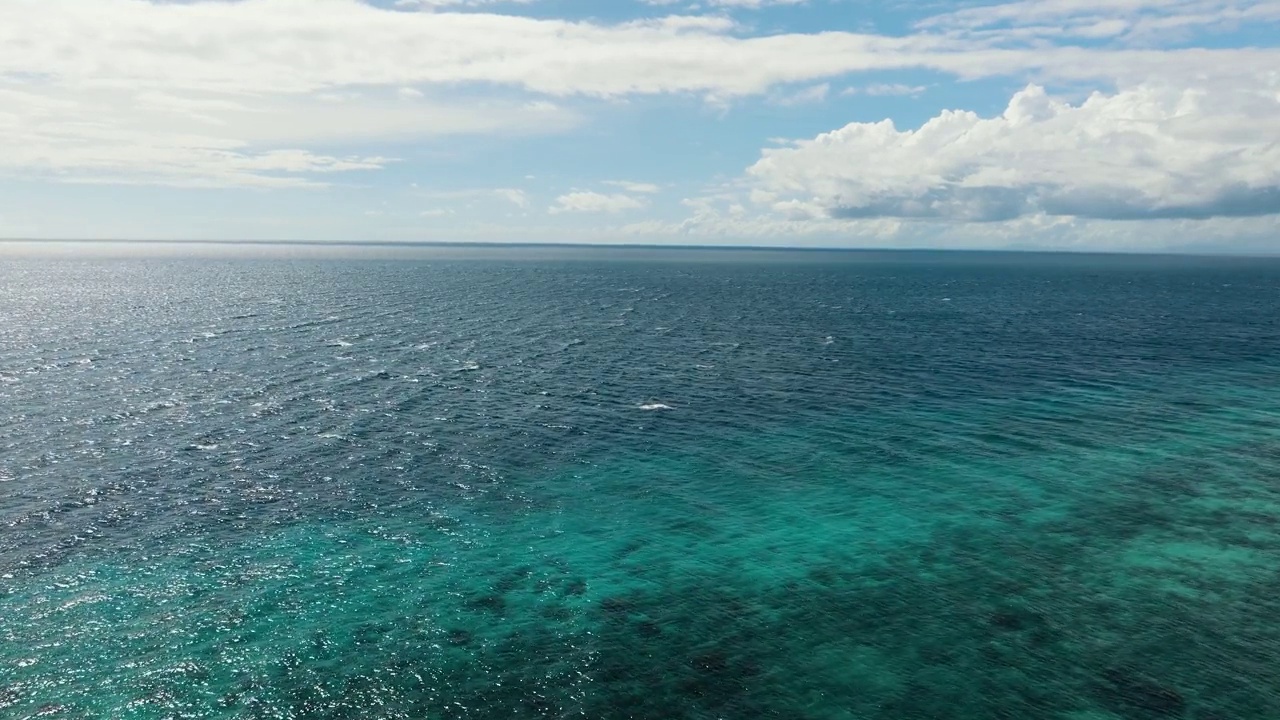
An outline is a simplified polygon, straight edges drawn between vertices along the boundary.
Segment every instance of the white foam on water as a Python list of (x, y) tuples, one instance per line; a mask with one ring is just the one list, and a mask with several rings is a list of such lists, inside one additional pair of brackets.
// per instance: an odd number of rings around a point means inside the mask
[(637, 407), (638, 409), (646, 411), (655, 411), (674, 410), (675, 408), (669, 405), (661, 403), (652, 403), (648, 404), (643, 404)]

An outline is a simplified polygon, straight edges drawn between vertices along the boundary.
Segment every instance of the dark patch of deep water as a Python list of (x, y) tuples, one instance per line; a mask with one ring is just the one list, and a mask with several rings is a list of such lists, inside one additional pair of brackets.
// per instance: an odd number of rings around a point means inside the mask
[(14, 262), (0, 272), (0, 717), (85, 718), (851, 718), (1259, 719), (1280, 717), (1280, 264), (1271, 261), (929, 254), (760, 256), (688, 264), (680, 254), (644, 262), (465, 261), (403, 264), (274, 262)]

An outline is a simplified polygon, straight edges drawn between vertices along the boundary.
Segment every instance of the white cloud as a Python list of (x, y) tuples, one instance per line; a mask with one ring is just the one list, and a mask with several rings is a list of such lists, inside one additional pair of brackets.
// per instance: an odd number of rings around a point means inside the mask
[[(704, 4), (711, 7), (726, 8), (758, 9), (762, 7), (806, 4), (807, 0), (704, 0)], [(669, 6), (679, 4), (685, 0), (642, 0), (646, 4), (656, 6)], [(692, 6), (697, 7), (696, 2)]]
[[(391, 160), (368, 146), (461, 134), (514, 135), (561, 131), (579, 124), (581, 99), (678, 92), (723, 100), (809, 86), (793, 100), (825, 98), (832, 78), (863, 71), (925, 68), (964, 78), (1034, 76), (1037, 81), (1124, 88), (1075, 107), (1031, 92), (1020, 94), (1001, 119), (946, 113), (917, 131), (861, 124), (767, 153), (748, 175), (758, 206), (779, 217), (800, 218), (856, 213), (979, 219), (1064, 212), (1138, 216), (1244, 214), (1269, 201), (1267, 183), (1275, 184), (1275, 118), (1280, 49), (1126, 49), (1163, 31), (1280, 20), (1280, 2), (1271, 0), (1031, 0), (948, 13), (922, 22), (918, 34), (892, 37), (836, 31), (756, 36), (724, 15), (679, 16), (621, 23), (555, 20), (447, 10), (489, 7), (489, 0), (415, 0), (392, 9), (357, 0), (5, 0), (0, 3), (0, 172), (76, 181), (267, 187), (324, 185), (345, 174), (384, 168)], [(573, 192), (559, 198), (552, 212), (614, 212), (646, 206), (647, 183), (614, 184), (623, 194)], [(523, 191), (499, 188), (479, 191), (520, 208), (531, 206)], [(711, 0), (705, 7), (753, 7), (790, 0)], [(865, 94), (913, 94), (921, 87), (870, 84)], [(1086, 48), (1043, 40), (1090, 39)], [(751, 220), (746, 211), (730, 213), (739, 223)]]
[(661, 189), (658, 185), (651, 183), (627, 181), (623, 180), (616, 180), (612, 181), (604, 181), (603, 184), (621, 188), (630, 193), (651, 194), (658, 193)]
[(619, 234), (641, 241), (723, 244), (804, 245), (810, 239), (816, 244), (836, 244), (846, 246), (894, 245), (903, 225), (902, 221), (886, 218), (856, 221), (827, 218), (790, 218), (771, 212), (753, 212), (736, 201), (732, 193), (717, 193), (711, 195), (684, 199), (680, 203), (689, 210), (689, 216), (678, 222), (647, 220), (625, 224), (615, 229)]
[(1191, 29), (1218, 29), (1244, 23), (1274, 22), (1280, 19), (1280, 4), (1272, 0), (1022, 0), (1014, 2), (966, 8), (926, 19), (918, 24), (921, 29), (943, 31), (955, 34), (971, 34), (1012, 38), (1055, 37), (1072, 37), (1089, 39), (1123, 37), (1135, 38), (1162, 35), (1168, 40), (1168, 33)]
[(883, 217), (991, 222), (1039, 214), (1115, 220), (1241, 217), (1280, 213), (1280, 122), (1280, 77), (1246, 86), (1181, 89), (1146, 84), (1110, 94), (1096, 93), (1074, 106), (1033, 85), (1015, 95), (1001, 116), (986, 119), (967, 111), (946, 111), (915, 130), (898, 130), (892, 122), (858, 123), (786, 147), (765, 149), (760, 160), (747, 171), (748, 182), (775, 211), (790, 217), (876, 218)]
[(647, 203), (642, 200), (623, 194), (605, 194), (588, 191), (576, 191), (562, 195), (556, 199), (556, 204), (550, 207), (548, 211), (552, 214), (556, 214), (572, 212), (585, 213), (614, 213), (643, 208)]
[(478, 7), (502, 4), (528, 4), (534, 0), (395, 0), (394, 6), (401, 8), (410, 8), (424, 10), (433, 10), (442, 8), (465, 7)]
[(501, 188), (494, 191), (497, 196), (523, 209), (528, 207), (530, 203), (527, 195), (523, 190), (506, 188)]
[(800, 89), (790, 93), (781, 94), (773, 98), (773, 103), (784, 106), (793, 106), (820, 103), (827, 99), (830, 89), (829, 83), (822, 83)]
[[(487, 82), (518, 86), (541, 93), (612, 95), (674, 91), (713, 91), (728, 95), (759, 92), (770, 84), (812, 74), (799, 55), (773, 71), (765, 58), (782, 59), (787, 47), (806, 43), (805, 36), (763, 42), (723, 35), (735, 25), (725, 17), (676, 17), (608, 25), (485, 14), (395, 12), (352, 0), (245, 0), (234, 2), (153, 3), (140, 0), (8, 0), (0, 5), (0, 73), (37, 73), (53, 81), (93, 79), (117, 87), (160, 86), (219, 92), (306, 93), (341, 87), (376, 85), (414, 86), (424, 83)], [(839, 41), (844, 51), (856, 53), (838, 65), (867, 63), (869, 53), (901, 41), (850, 36)]]
[(708, 0), (708, 4), (715, 7), (732, 7), (755, 8), (766, 6), (793, 5), (805, 4), (808, 0)]
[(362, 158), (304, 150), (308, 146), (354, 146), (373, 140), (391, 141), (457, 134), (543, 132), (574, 126), (577, 116), (554, 106), (531, 106), (525, 103), (494, 102), (463, 105), (427, 101), (413, 94), (372, 91), (350, 96), (325, 94), (268, 96), (185, 90), (181, 88), (112, 88), (79, 82), (71, 87), (0, 79), (0, 170), (82, 182), (112, 181), (187, 186), (243, 186), (266, 187), (322, 184), (304, 176), (310, 173), (376, 169), (386, 164), (385, 158)]
[[(350, 155), (340, 157), (291, 148), (258, 150), (245, 141), (219, 133), (205, 117), (211, 113), (237, 114), (243, 109), (219, 100), (183, 102), (178, 98), (156, 94), (141, 96), (130, 112), (136, 113), (136, 122), (127, 122), (109, 112), (94, 113), (93, 108), (102, 108), (91, 94), (82, 97), (32, 93), (0, 84), (0, 136), (0, 169), (21, 170), (77, 182), (154, 183), (184, 186), (236, 186), (269, 187), (315, 186), (324, 184), (308, 175), (380, 169), (390, 161), (385, 157)], [(161, 129), (172, 116), (186, 116), (179, 126)]]
[(1274, 253), (1280, 232), (1280, 216), (1218, 218), (1207, 220), (1152, 220), (1137, 225), (1131, 222), (1044, 215), (1029, 215), (1005, 221), (984, 223), (945, 223), (889, 217), (854, 219), (797, 215), (792, 218), (769, 209), (753, 212), (726, 198), (694, 198), (685, 202), (691, 214), (680, 222), (643, 220), (608, 229), (608, 234), (624, 236), (631, 242), (684, 244), (837, 247), (914, 248), (1038, 249), (1097, 251), (1153, 251), (1176, 250), (1220, 251), (1231, 248)]
[(189, 92), (306, 94), (369, 86), (415, 87), (476, 81), (516, 87), (543, 94), (613, 96), (642, 93), (689, 92), (728, 97), (762, 93), (781, 84), (814, 82), (855, 71), (926, 67), (969, 77), (1034, 70), (1063, 76), (1105, 78), (1190, 69), (1228, 71), (1246, 58), (1275, 61), (1277, 52), (1208, 51), (1132, 54), (1075, 48), (993, 49), (987, 44), (935, 34), (894, 37), (842, 32), (741, 37), (729, 33), (737, 27), (730, 18), (688, 16), (610, 24), (471, 13), (408, 13), (383, 9), (355, 0), (253, 0), (162, 3), (133, 0), (8, 0), (0, 5), (0, 75), (35, 74), (50, 84), (90, 83), (111, 88), (179, 88)]
[(530, 200), (526, 192), (517, 188), (507, 188), (482, 188), (420, 191), (418, 194), (423, 197), (440, 200), (460, 200), (464, 201), (485, 200), (500, 200), (524, 209), (530, 207)]
[(842, 91), (840, 95), (854, 95), (861, 94), (874, 97), (885, 96), (916, 96), (922, 94), (927, 88), (923, 86), (915, 86), (897, 83), (876, 83), (861, 87), (849, 87)]

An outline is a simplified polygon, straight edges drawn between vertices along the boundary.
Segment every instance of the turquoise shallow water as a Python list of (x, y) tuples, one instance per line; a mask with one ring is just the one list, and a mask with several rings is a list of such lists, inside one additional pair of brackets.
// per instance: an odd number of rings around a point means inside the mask
[(679, 254), (639, 261), (278, 262), (22, 262), (0, 269), (0, 707), (5, 717), (128, 718), (1213, 718), (1280, 718), (1280, 301), (1280, 263), (1205, 259), (896, 254), (744, 256), (688, 264)]

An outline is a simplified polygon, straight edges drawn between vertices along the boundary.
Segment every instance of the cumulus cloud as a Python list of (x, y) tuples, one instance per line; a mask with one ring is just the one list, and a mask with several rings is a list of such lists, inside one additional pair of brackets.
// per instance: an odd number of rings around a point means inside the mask
[(1151, 219), (1136, 227), (1132, 222), (1040, 214), (984, 223), (947, 223), (907, 218), (885, 217), (856, 219), (798, 214), (789, 216), (768, 208), (743, 208), (726, 195), (688, 199), (689, 216), (680, 221), (641, 220), (609, 229), (636, 242), (831, 247), (1033, 249), (1098, 251), (1215, 250), (1229, 249), (1273, 251), (1280, 232), (1280, 216), (1214, 218), (1210, 220)]
[(850, 124), (838, 130), (780, 148), (767, 149), (746, 174), (757, 201), (788, 217), (827, 217), (841, 219), (895, 218), (981, 222), (1005, 221), (1033, 214), (1115, 220), (1244, 217), (1280, 213), (1280, 123), (1280, 97), (1273, 77), (1271, 84), (1185, 89), (1141, 85), (1110, 94), (1097, 93), (1074, 105), (1032, 85), (1014, 95), (1002, 115), (985, 119), (969, 111), (946, 111), (914, 130), (900, 130), (890, 121)]
[(562, 195), (556, 199), (556, 203), (547, 210), (552, 214), (569, 213), (615, 213), (643, 208), (647, 203), (641, 200), (625, 194), (606, 194), (588, 191), (576, 191)]

